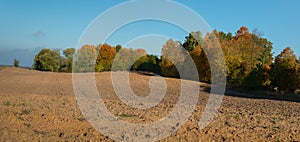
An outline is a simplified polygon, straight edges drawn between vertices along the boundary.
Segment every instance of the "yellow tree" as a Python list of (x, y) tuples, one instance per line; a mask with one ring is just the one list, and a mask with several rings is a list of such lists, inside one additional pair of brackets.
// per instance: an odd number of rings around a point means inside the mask
[(277, 57), (276, 55), (275, 61), (272, 67), (271, 81), (272, 87), (276, 88), (277, 86), (278, 90), (286, 92), (293, 92), (297, 89), (298, 77), (298, 73), (299, 67), (296, 60), (297, 59), (295, 54), (294, 53), (291, 49), (292, 48), (286, 47)]
[(76, 56), (75, 60), (74, 61), (74, 72), (91, 72), (95, 71), (95, 62), (97, 57), (98, 51), (96, 46), (90, 45), (84, 45), (78, 50), (75, 56)]
[(111, 69), (112, 64), (117, 52), (115, 48), (107, 44), (103, 44), (100, 48), (96, 61), (96, 65), (95, 67), (96, 71), (110, 71)]
[(169, 39), (165, 44), (162, 49), (162, 55), (160, 64), (162, 73), (163, 76), (174, 77), (180, 77), (179, 74), (179, 70), (182, 70), (182, 66), (185, 60), (185, 54), (186, 52), (179, 42), (174, 41), (173, 39)]

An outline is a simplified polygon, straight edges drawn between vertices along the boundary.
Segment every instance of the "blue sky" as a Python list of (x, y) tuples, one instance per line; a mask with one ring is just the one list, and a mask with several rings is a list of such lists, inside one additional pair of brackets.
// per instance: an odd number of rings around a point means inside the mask
[[(126, 1), (118, 0), (46, 0), (0, 0), (0, 64), (12, 64), (14, 58), (20, 59), (22, 65), (28, 66), (32, 65), (34, 55), (42, 48), (63, 49), (76, 46), (82, 34), (89, 24), (100, 14), (112, 7)], [(236, 32), (242, 25), (247, 26), (250, 30), (257, 29), (265, 34), (263, 35), (274, 43), (274, 51), (276, 55), (287, 46), (292, 47), (296, 54), (300, 56), (300, 36), (298, 35), (300, 31), (300, 18), (298, 14), (300, 13), (300, 1), (296, 0), (288, 0), (284, 1), (280, 0), (267, 1), (259, 0), (243, 1), (239, 0), (221, 1), (187, 0), (176, 0), (180, 3), (192, 9), (204, 18), (211, 28), (227, 32)], [(162, 23), (153, 23), (149, 22), (131, 24), (118, 31), (118, 36), (107, 41), (110, 45), (124, 44), (136, 36), (133, 31), (136, 30), (144, 34), (162, 34), (167, 37), (156, 37), (152, 40), (159, 39), (165, 39), (169, 37), (183, 41), (187, 33), (173, 26)], [(158, 53), (161, 44), (158, 40), (157, 44), (150, 45), (155, 46), (155, 50), (147, 49), (151, 53)], [(132, 46), (137, 45), (128, 43), (127, 46)]]

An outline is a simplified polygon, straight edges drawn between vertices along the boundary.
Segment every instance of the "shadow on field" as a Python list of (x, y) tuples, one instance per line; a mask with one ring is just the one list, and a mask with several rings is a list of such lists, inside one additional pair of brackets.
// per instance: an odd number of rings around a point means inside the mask
[[(274, 92), (266, 91), (250, 91), (248, 92), (244, 90), (245, 91), (237, 91), (226, 89), (225, 96), (238, 97), (244, 98), (257, 99), (263, 99), (272, 100), (283, 101), (296, 102), (300, 102), (300, 94), (282, 94)], [(207, 86), (201, 86), (201, 90), (207, 93), (210, 93), (211, 89), (211, 87)]]
[(152, 72), (144, 71), (136, 71), (132, 73), (136, 73), (140, 75), (151, 76), (160, 76), (157, 74)]
[(300, 102), (300, 94), (282, 94), (274, 92), (266, 91), (256, 91), (254, 92), (250, 91), (249, 93), (244, 91), (242, 92), (238, 92), (230, 90), (226, 90), (225, 96), (240, 97), (244, 98), (259, 99), (265, 99), (272, 100), (283, 101), (296, 102)]
[[(254, 91), (240, 90), (232, 90), (226, 89), (225, 94), (223, 95), (228, 96), (237, 97), (255, 99), (263, 99), (272, 100), (283, 101), (296, 102), (300, 102), (300, 94), (283, 94), (275, 92), (267, 91)], [(141, 75), (152, 76), (159, 76), (159, 75), (152, 72), (140, 71), (137, 71), (133, 72)], [(209, 94), (211, 90), (211, 88), (209, 84), (208, 84), (204, 86), (201, 85), (201, 91), (203, 91)]]
[(300, 94), (283, 94), (271, 92), (267, 91), (255, 93), (255, 94), (251, 92), (252, 93), (245, 93), (237, 92), (229, 90), (227, 90), (225, 94), (226, 96), (239, 97), (247, 98), (258, 99), (265, 99), (270, 100), (283, 101), (296, 102), (300, 102)]

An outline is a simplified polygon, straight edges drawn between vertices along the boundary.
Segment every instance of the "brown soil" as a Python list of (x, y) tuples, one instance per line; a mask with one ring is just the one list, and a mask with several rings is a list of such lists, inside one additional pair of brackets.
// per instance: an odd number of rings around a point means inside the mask
[[(76, 102), (72, 87), (72, 74), (43, 72), (7, 67), (7, 68), (0, 70), (0, 141), (113, 141), (108, 137), (103, 135), (91, 126), (82, 115)], [(201, 91), (197, 108), (187, 122), (176, 132), (161, 141), (300, 141), (300, 102), (285, 101), (266, 99), (255, 99), (243, 97), (225, 96), (217, 116), (206, 128), (199, 130), (198, 125), (199, 119), (207, 101), (209, 95), (206, 91)], [(168, 87), (167, 93), (163, 101), (155, 107), (145, 111), (130, 108), (120, 101), (114, 93), (110, 79), (110, 72), (96, 74), (98, 90), (106, 94), (101, 96), (109, 110), (121, 119), (134, 123), (148, 123), (156, 121), (165, 116), (173, 109), (177, 101), (180, 89), (180, 80), (167, 78), (166, 80)], [(130, 73), (130, 84), (133, 91), (140, 96), (146, 96), (150, 91), (148, 86), (148, 82), (151, 76), (145, 76), (134, 73)], [(205, 84), (200, 83), (201, 86), (209, 86)]]

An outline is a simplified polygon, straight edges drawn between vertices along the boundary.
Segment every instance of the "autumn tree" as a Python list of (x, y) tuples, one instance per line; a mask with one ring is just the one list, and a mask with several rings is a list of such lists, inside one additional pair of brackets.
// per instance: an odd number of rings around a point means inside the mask
[(269, 89), (271, 81), (271, 77), (270, 73), (271, 69), (270, 65), (267, 65), (263, 66), (262, 64), (258, 64), (257, 66), (249, 75), (244, 81), (243, 83), (243, 87), (250, 90), (265, 89)]
[(98, 50), (99, 52), (98, 46), (90, 45), (84, 45), (79, 49), (75, 55), (74, 66), (74, 72), (94, 72), (95, 70), (95, 63), (97, 58)]
[(169, 39), (164, 45), (162, 49), (162, 53), (160, 65), (163, 77), (164, 76), (171, 77), (175, 77), (179, 78), (179, 71), (183, 69), (182, 66), (184, 62), (186, 57), (185, 58), (186, 51), (183, 47), (182, 49), (181, 43), (173, 40), (174, 39)]
[(112, 66), (113, 61), (117, 53), (116, 48), (113, 47), (107, 44), (102, 44), (104, 45), (100, 46), (98, 54), (96, 61), (96, 65), (95, 67), (96, 71), (110, 71)]
[[(227, 33), (214, 31), (218, 38), (221, 46), (225, 55), (226, 68), (227, 74), (227, 83), (231, 86), (238, 87), (245, 83), (245, 79), (249, 79), (249, 75), (254, 76), (253, 74), (258, 72), (258, 70), (267, 76), (266, 72), (268, 68), (272, 62), (272, 49), (273, 47), (271, 42), (266, 39), (261, 37), (262, 34), (255, 30), (250, 34), (248, 27), (242, 26), (236, 33), (233, 37), (231, 33)], [(259, 81), (262, 82), (270, 82), (268, 81)]]
[(298, 66), (297, 79), (298, 77), (297, 82), (297, 89), (300, 89), (300, 57), (298, 57), (297, 62)]
[(252, 37), (247, 27), (243, 26), (236, 33), (236, 34), (232, 40), (231, 39), (230, 48), (227, 53), (228, 54), (225, 53), (227, 57), (227, 61), (228, 67), (229, 65), (228, 72), (229, 84), (240, 86), (244, 80), (249, 74), (256, 64), (252, 62), (256, 61), (255, 60), (254, 54), (256, 54), (255, 49), (252, 42)]
[[(138, 49), (124, 48), (120, 46), (122, 45), (118, 45), (115, 47), (111, 46), (107, 44), (106, 44), (96, 46), (90, 45), (85, 45), (77, 51), (76, 58), (75, 62), (74, 60), (75, 66), (75, 72), (90, 72), (97, 71), (95, 72), (109, 71), (113, 70), (114, 71), (126, 71), (135, 70), (143, 68), (144, 70), (144, 67), (140, 67), (143, 63), (143, 66), (149, 62), (152, 62), (152, 56), (148, 56), (145, 50), (143, 49)], [(64, 53), (66, 57), (71, 59), (71, 55), (68, 54), (74, 52), (70, 49), (71, 50), (66, 50)], [(156, 68), (155, 71), (157, 70)]]
[(272, 51), (273, 47), (273, 43), (264, 38), (260, 36), (263, 35), (256, 30), (254, 30), (252, 36), (252, 40), (254, 48), (256, 48), (256, 52), (257, 56), (255, 56), (255, 59), (253, 64), (256, 64), (256, 67), (252, 68), (250, 73), (246, 78), (243, 83), (243, 86), (248, 89), (268, 89), (270, 86), (271, 78), (270, 74), (271, 66), (273, 59), (273, 55)]
[(141, 60), (140, 58), (146, 55), (146, 51), (142, 49), (137, 49), (135, 50), (131, 48), (122, 48), (117, 54), (114, 59), (113, 65), (112, 68), (113, 71), (126, 71), (135, 70), (139, 64), (140, 63), (135, 61)]
[[(211, 72), (209, 63), (204, 49), (203, 48), (205, 47), (207, 49), (211, 47), (208, 47), (212, 45), (208, 44), (208, 37), (207, 39), (203, 39), (202, 37), (202, 33), (200, 32), (191, 32), (186, 38), (184, 44), (183, 44), (185, 49), (189, 51), (190, 56), (192, 57), (193, 61), (196, 66), (198, 73), (198, 77), (200, 78), (196, 79), (194, 78), (193, 80), (199, 80), (205, 82), (210, 82), (211, 80)], [(190, 69), (185, 67), (184, 69), (185, 73), (185, 74), (189, 74)]]
[(275, 57), (275, 61), (273, 65), (272, 64), (271, 79), (271, 84), (273, 88), (278, 88), (279, 91), (290, 92), (294, 92), (297, 88), (298, 77), (298, 73), (299, 67), (296, 60), (297, 59), (295, 54), (294, 53), (291, 49), (292, 48), (286, 47), (281, 53)]

